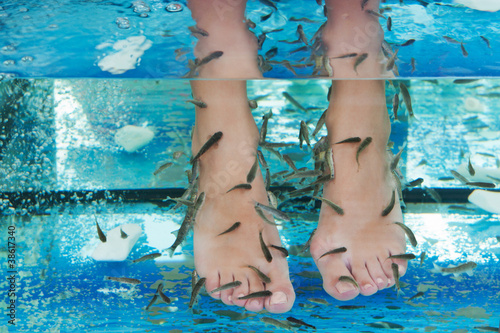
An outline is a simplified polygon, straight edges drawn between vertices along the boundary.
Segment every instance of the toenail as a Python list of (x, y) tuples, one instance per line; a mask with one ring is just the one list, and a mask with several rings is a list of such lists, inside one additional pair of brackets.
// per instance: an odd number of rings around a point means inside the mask
[(373, 288), (374, 287), (370, 284), (365, 284), (363, 287), (364, 290), (368, 290)]
[(382, 278), (377, 278), (376, 282), (378, 283), (376, 284), (382, 285), (380, 284), (384, 284), (384, 282)]
[(275, 292), (271, 297), (270, 304), (273, 305), (279, 304), (283, 304), (287, 302), (287, 297), (285, 293), (281, 292)]
[(251, 307), (258, 307), (259, 305), (259, 301), (257, 300), (252, 300), (250, 304)]
[(356, 288), (353, 284), (346, 282), (338, 282), (336, 285), (337, 290), (342, 294), (351, 291), (356, 290)]
[(232, 295), (229, 295), (228, 297), (228, 301), (231, 302), (232, 302)]

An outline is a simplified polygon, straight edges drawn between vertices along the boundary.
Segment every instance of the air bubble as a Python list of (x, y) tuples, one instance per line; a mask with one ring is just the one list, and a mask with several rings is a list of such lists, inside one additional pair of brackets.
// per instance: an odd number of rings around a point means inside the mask
[(11, 59), (7, 60), (6, 60), (2, 63), (6, 66), (10, 66), (15, 65), (15, 61)]
[(24, 7), (20, 8), (19, 7), (19, 12), (27, 12), (30, 10), (28, 8)]
[(139, 16), (143, 18), (146, 18), (150, 16), (146, 13), (141, 13)]
[(128, 19), (129, 18), (123, 17), (118, 17), (115, 22), (116, 22), (117, 26), (121, 29), (129, 29), (130, 27), (130, 23)]
[(137, 0), (139, 1), (134, 1), (132, 4), (134, 8), (134, 12), (137, 13), (142, 13), (149, 12), (151, 11), (149, 6), (143, 1)]
[(3, 47), (2, 46), (2, 51), (7, 52), (11, 52), (16, 51), (16, 47), (15, 46), (11, 44), (12, 45), (7, 45)]
[(31, 56), (25, 56), (20, 59), (24, 62), (32, 62), (34, 58)]

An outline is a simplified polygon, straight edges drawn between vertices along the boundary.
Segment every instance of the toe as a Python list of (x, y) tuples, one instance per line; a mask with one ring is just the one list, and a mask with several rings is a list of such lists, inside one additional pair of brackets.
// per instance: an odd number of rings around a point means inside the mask
[(268, 289), (272, 291), (272, 296), (266, 298), (264, 304), (267, 311), (271, 313), (284, 313), (289, 311), (292, 307), (295, 300), (295, 293), (293, 287), (288, 279), (284, 280), (279, 280), (275, 279), (270, 287), (268, 285)]
[(371, 277), (366, 266), (366, 263), (360, 263), (352, 266), (352, 274), (358, 284), (361, 294), (366, 296), (371, 295), (378, 291), (378, 287)]
[(377, 256), (376, 257), (366, 262), (366, 265), (368, 272), (373, 280), (377, 286), (378, 290), (382, 290), (388, 286), (389, 280), (385, 273), (381, 263)]
[(351, 283), (342, 281), (339, 281), (340, 276), (348, 276), (353, 277), (343, 261), (339, 259), (325, 259), (324, 262), (318, 261), (318, 267), (323, 279), (323, 287), (328, 294), (339, 300), (349, 300), (355, 298), (359, 293), (359, 289)]
[[(232, 297), (233, 293), (233, 289), (229, 289), (221, 291), (220, 298), (224, 304), (229, 305), (234, 305)], [(222, 285), (229, 283), (234, 281), (234, 278), (232, 274), (225, 274), (221, 276), (220, 283)]]
[(205, 285), (205, 289), (206, 289), (210, 296), (216, 299), (220, 299), (221, 297), (221, 292), (211, 293), (211, 291), (219, 287), (220, 287), (220, 277), (219, 272), (216, 271), (206, 277)]
[(244, 307), (247, 302), (247, 300), (241, 300), (237, 298), (249, 294), (249, 282), (247, 277), (244, 273), (240, 273), (235, 275), (235, 280), (241, 281), (242, 283), (241, 285), (233, 290), (232, 296), (232, 300), (233, 304), (240, 307)]
[[(248, 311), (257, 312), (261, 311), (264, 307), (264, 299), (265, 298), (261, 297), (260, 298), (256, 298), (248, 299), (245, 304), (245, 307)], [(249, 293), (252, 293), (265, 290), (265, 287), (262, 281), (257, 277), (253, 275), (248, 275), (249, 287)], [(243, 295), (237, 295), (240, 297)]]

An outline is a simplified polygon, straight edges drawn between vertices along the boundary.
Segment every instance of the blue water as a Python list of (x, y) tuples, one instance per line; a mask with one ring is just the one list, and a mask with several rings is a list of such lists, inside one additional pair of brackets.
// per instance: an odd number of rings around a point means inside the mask
[[(156, 0), (147, 1), (150, 11), (146, 13), (148, 17), (141, 17), (129, 0), (63, 1), (31, 1), (3, 0), (0, 5), (0, 73), (23, 77), (57, 77), (74, 78), (81, 77), (120, 78), (180, 78), (189, 71), (187, 65), (188, 59), (194, 59), (192, 49), (196, 43), (196, 38), (191, 35), (187, 27), (195, 24), (184, 2), (184, 11), (169, 14), (165, 9), (167, 2)], [(447, 1), (441, 2), (430, 1), (428, 6), (409, 0), (400, 5), (399, 1), (388, 1), (380, 6), (386, 9), (385, 15), (392, 17), (393, 29), (388, 31), (384, 19), (380, 20), (387, 41), (395, 46), (411, 39), (416, 39), (414, 44), (400, 48), (397, 63), (401, 77), (483, 77), (500, 76), (500, 60), (498, 56), (500, 33), (500, 13), (473, 10)], [(284, 43), (279, 40), (295, 41), (297, 25), (302, 24), (306, 34), (310, 39), (325, 20), (322, 7), (307, 1), (277, 1), (278, 12), (262, 23), (260, 18), (272, 11), (257, 0), (250, 0), (247, 5), (247, 18), (256, 23), (257, 27), (253, 30), (256, 36), (274, 29), (284, 29), (279, 32), (269, 33), (259, 53), (263, 55), (271, 48), (278, 47), (278, 54), (273, 60), (287, 59), (292, 63), (309, 56), (310, 52), (288, 53), (302, 45)], [(141, 46), (151, 43), (133, 69), (114, 75), (100, 69), (98, 63), (106, 56), (118, 52), (111, 47), (116, 42), (139, 36), (145, 38)], [(263, 74), (266, 78), (295, 78), (293, 74), (281, 65), (273, 65), (272, 70)], [(441, 36), (449, 36), (463, 43), (469, 55), (464, 57), (459, 44), (450, 44)], [(116, 22), (116, 18), (128, 18), (129, 29), (121, 29)], [(299, 77), (311, 77), (312, 68), (296, 69)], [(291, 22), (291, 18), (303, 18), (305, 14), (303, 8), (308, 8), (307, 17), (315, 22)], [(187, 53), (176, 60), (175, 49), (186, 48)], [(410, 63), (412, 56), (416, 61), (416, 69), (413, 73)], [(489, 40), (491, 48), (479, 37), (484, 36)], [(33, 60), (22, 60), (30, 56)]]

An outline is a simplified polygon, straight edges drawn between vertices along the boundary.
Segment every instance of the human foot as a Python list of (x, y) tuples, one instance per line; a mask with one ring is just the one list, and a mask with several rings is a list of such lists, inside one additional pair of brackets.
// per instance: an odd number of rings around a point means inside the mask
[[(335, 179), (324, 185), (323, 196), (342, 208), (345, 214), (340, 215), (328, 206), (322, 205), (317, 232), (311, 242), (311, 253), (322, 276), (325, 291), (335, 298), (341, 300), (350, 300), (359, 294), (369, 295), (395, 284), (391, 266), (393, 262), (398, 264), (400, 277), (406, 272), (407, 264), (404, 260), (388, 259), (388, 256), (405, 253), (405, 234), (394, 222), (403, 220), (395, 183), (389, 169), (389, 160), (386, 148), (390, 127), (384, 99), (383, 81), (342, 81), (333, 85), (334, 102), (327, 113), (327, 124), (330, 143), (333, 150), (335, 170)], [(350, 137), (372, 138), (372, 142), (359, 154), (359, 168), (356, 159), (357, 152), (361, 143), (350, 143), (334, 144)], [(395, 204), (388, 214), (383, 217), (383, 212), (391, 202), (392, 192), (395, 196)], [(344, 246), (348, 251), (323, 256), (326, 252)], [(358, 284), (338, 280), (343, 276), (352, 277)]]
[[(196, 126), (193, 137), (193, 156), (214, 132), (221, 131), (223, 135), (219, 142), (200, 158), (199, 192), (205, 192), (206, 196), (204, 204), (197, 215), (194, 227), (194, 246), (195, 266), (199, 275), (206, 278), (205, 286), (208, 292), (235, 280), (242, 284), (234, 288), (210, 294), (217, 299), (221, 299), (226, 305), (237, 305), (251, 311), (259, 311), (265, 308), (268, 312), (281, 313), (290, 310), (296, 297), (289, 278), (287, 261), (281, 252), (271, 247), (271, 245), (281, 246), (281, 241), (276, 227), (262, 221), (254, 209), (254, 200), (267, 205), (268, 201), (262, 176), (259, 171), (251, 183), (252, 189), (238, 189), (225, 193), (234, 186), (246, 182), (247, 174), (255, 161), (259, 135), (245, 98), (240, 101), (242, 95), (246, 96), (244, 82), (237, 81), (215, 82), (192, 82), (194, 96), (200, 96), (207, 103), (207, 107), (197, 113)], [(272, 296), (249, 299), (239, 299), (245, 295), (265, 290), (272, 291)], [(272, 261), (268, 262), (263, 252), (259, 237), (259, 232), (272, 255)], [(253, 266), (270, 278), (271, 282), (266, 282), (249, 266)], [(224, 233), (237, 222), (241, 222), (234, 230)], [(219, 98), (217, 91), (224, 91), (226, 98)], [(214, 90), (215, 94), (206, 94), (207, 89)]]

